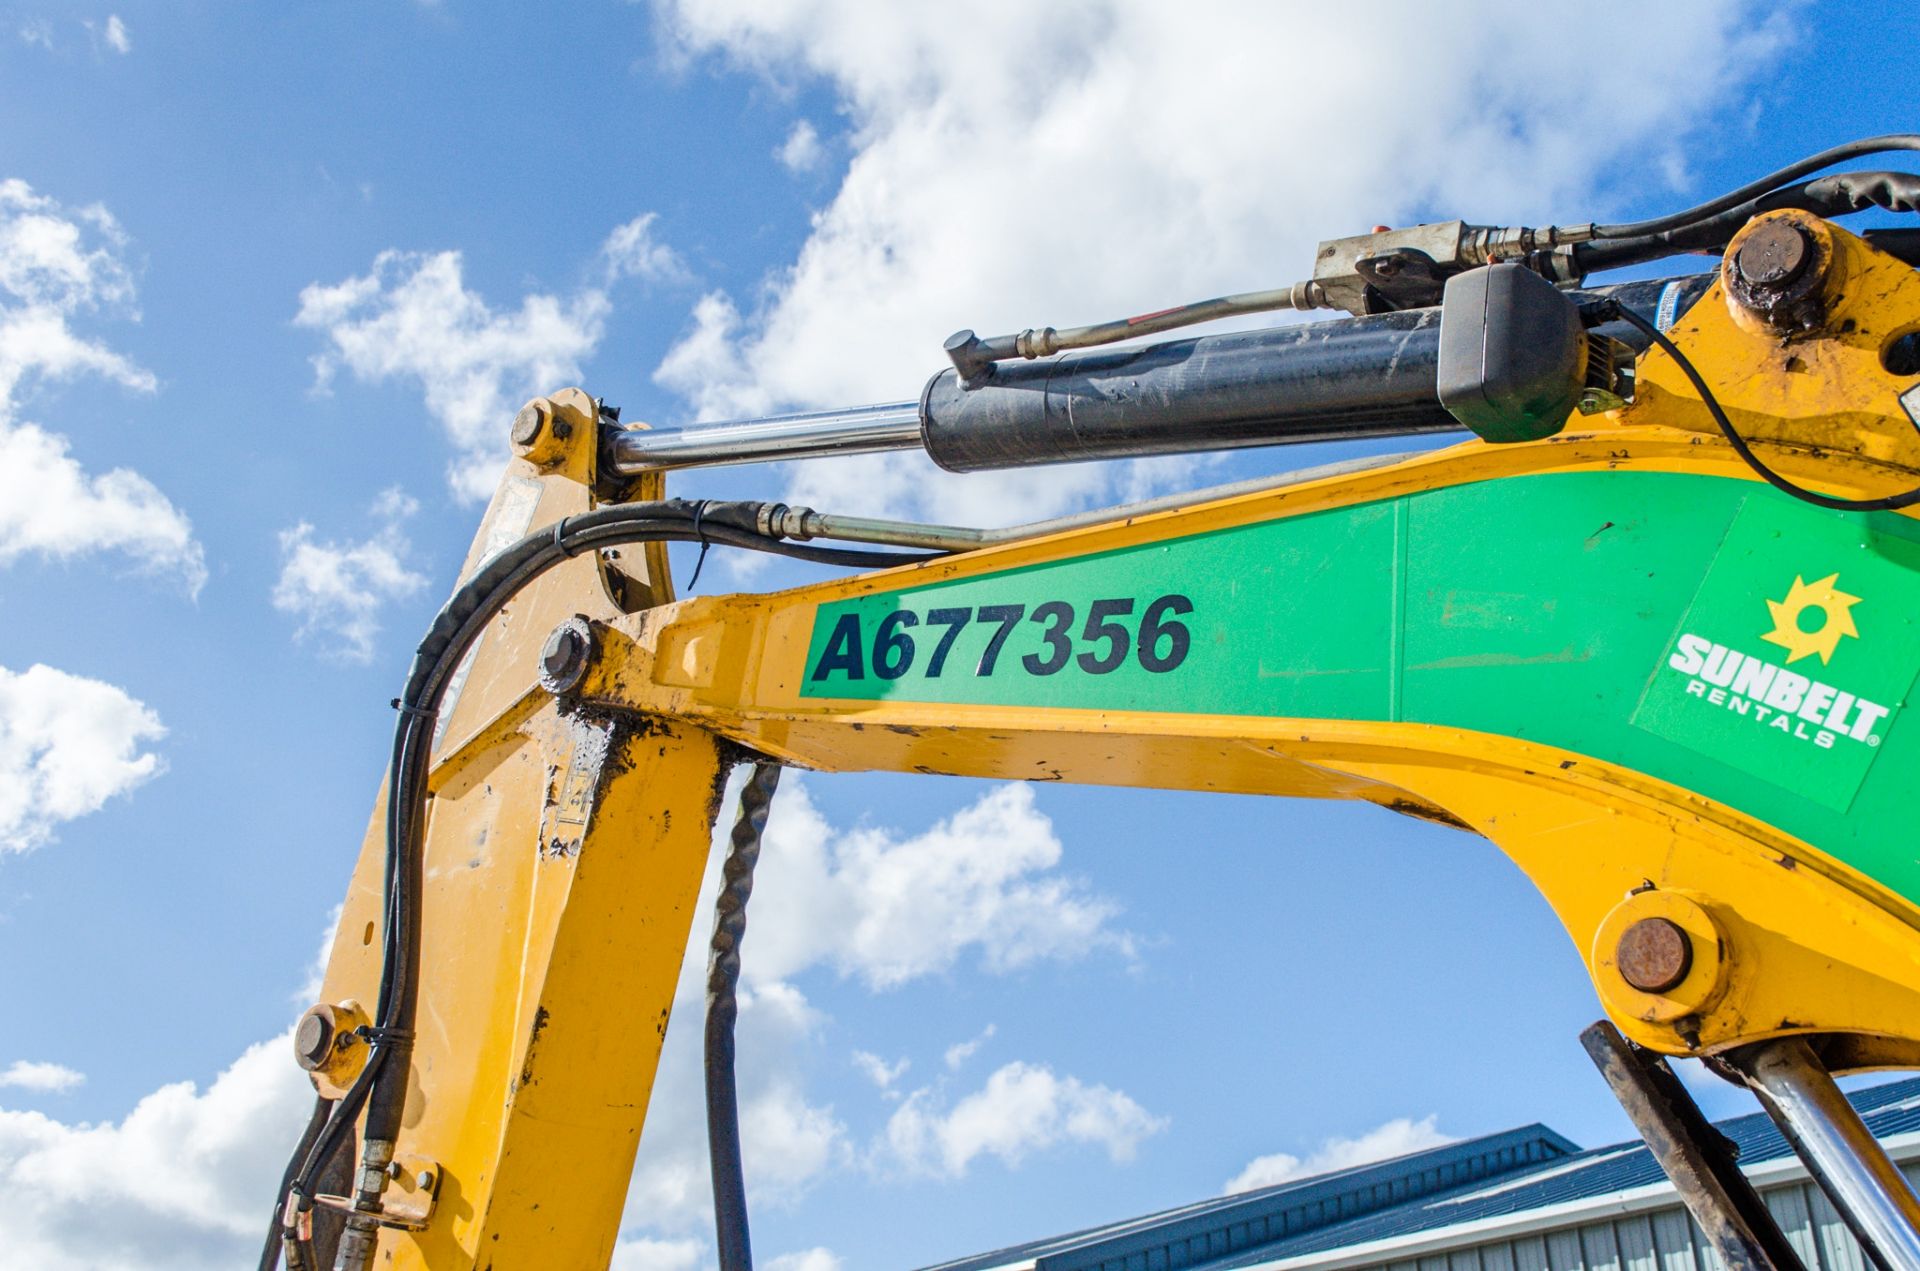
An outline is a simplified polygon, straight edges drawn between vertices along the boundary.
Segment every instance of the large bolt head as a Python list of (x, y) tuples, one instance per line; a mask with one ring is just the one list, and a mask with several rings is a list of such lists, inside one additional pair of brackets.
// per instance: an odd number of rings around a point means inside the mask
[(548, 638), (540, 656), (540, 679), (543, 687), (557, 695), (569, 692), (576, 688), (584, 677), (594, 652), (594, 641), (588, 621), (583, 616), (575, 616), (555, 628)]
[(537, 442), (546, 428), (548, 421), (548, 409), (544, 401), (533, 401), (524, 406), (515, 416), (511, 429), (511, 440), (516, 447), (529, 448)]
[(314, 1007), (301, 1017), (296, 1027), (294, 1041), (298, 1061), (303, 1069), (313, 1071), (324, 1064), (334, 1044), (334, 1032), (330, 1014), (324, 1007)]
[(1693, 958), (1691, 939), (1683, 928), (1668, 918), (1652, 917), (1635, 922), (1622, 933), (1617, 946), (1615, 961), (1622, 978), (1635, 989), (1652, 994), (1664, 993), (1680, 985), (1691, 970)]
[(1835, 239), (1821, 220), (1799, 211), (1779, 211), (1750, 223), (1736, 236), (1723, 264), (1722, 275), (1731, 316), (1744, 329), (1757, 334), (1790, 335), (1823, 330), (1828, 320), (1829, 276), (1837, 258)]
[(1812, 255), (1812, 245), (1800, 227), (1784, 221), (1772, 221), (1760, 225), (1747, 235), (1736, 254), (1735, 265), (1745, 283), (1757, 288), (1780, 288), (1793, 281), (1804, 271)]
[(545, 674), (552, 677), (561, 677), (584, 656), (586, 651), (584, 638), (576, 630), (562, 629), (553, 633), (543, 651), (542, 668)]

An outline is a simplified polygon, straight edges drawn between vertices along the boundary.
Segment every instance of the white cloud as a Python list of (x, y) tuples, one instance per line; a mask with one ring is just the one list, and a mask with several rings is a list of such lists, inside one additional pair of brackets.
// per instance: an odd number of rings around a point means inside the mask
[(125, 55), (131, 51), (132, 44), (124, 21), (117, 15), (109, 15), (104, 24), (88, 19), (82, 19), (81, 24), (88, 34), (96, 54), (100, 52), (102, 45), (118, 54)]
[(60, 560), (108, 550), (124, 553), (148, 572), (178, 574), (192, 593), (197, 593), (207, 577), (204, 555), (187, 518), (150, 481), (130, 469), (116, 468), (102, 474), (88, 474), (69, 452), (69, 439), (26, 422), (9, 427), (0, 421), (0, 566), (30, 554)]
[(741, 345), (742, 318), (730, 297), (723, 292), (709, 292), (698, 300), (692, 312), (692, 328), (668, 351), (656, 371), (655, 380), (689, 399), (697, 416), (704, 418), (765, 414), (773, 411), (773, 395), (753, 382)]
[(63, 560), (107, 550), (124, 554), (149, 571), (176, 574), (196, 593), (207, 577), (204, 555), (187, 519), (148, 479), (126, 468), (90, 475), (73, 456), (68, 438), (18, 418), (20, 399), (32, 386), (91, 374), (141, 394), (157, 390), (155, 376), (100, 342), (78, 334), (72, 323), (84, 314), (115, 313), (133, 317), (134, 284), (122, 256), (128, 239), (113, 217), (99, 205), (68, 210), (19, 179), (0, 181), (0, 567), (29, 554)]
[[(810, 1103), (803, 1087), (804, 1060), (824, 1023), (797, 988), (778, 983), (740, 990), (737, 1026), (737, 1086), (740, 1100), (742, 1153), (752, 1207), (792, 1205), (826, 1169), (849, 1158), (845, 1128), (831, 1107)], [(646, 1238), (678, 1238), (711, 1222), (711, 1210), (701, 1052), (706, 931), (698, 930), (691, 941), (653, 1092), (627, 1204), (628, 1218), (644, 1224)]]
[[(704, 1241), (693, 1238), (666, 1239), (632, 1238), (618, 1241), (608, 1271), (699, 1271), (713, 1264)], [(805, 1251), (783, 1254), (764, 1261), (765, 1271), (841, 1271), (844, 1263), (828, 1249), (816, 1247)]]
[(696, 1271), (704, 1265), (706, 1247), (700, 1240), (688, 1238), (665, 1240), (641, 1238), (619, 1240), (613, 1252), (608, 1271)]
[(167, 1085), (146, 1096), (120, 1122), (64, 1123), (34, 1112), (0, 1109), (0, 1232), (10, 1264), (46, 1271), (91, 1271), (137, 1267), (160, 1271), (201, 1271), (205, 1267), (250, 1265), (264, 1232), (283, 1165), (312, 1105), (313, 1091), (292, 1059), (289, 1037), (285, 1034), (251, 1048), (202, 1091), (188, 1081)]
[(97, 204), (69, 211), (52, 198), (38, 194), (22, 179), (0, 180), (0, 287), (20, 302), (65, 313), (131, 303), (135, 295), (131, 275), (120, 254), (127, 244), (125, 232), (105, 209)]
[(855, 1050), (851, 1057), (853, 1063), (882, 1093), (893, 1094), (892, 1087), (910, 1067), (910, 1060), (904, 1057), (890, 1064), (877, 1055), (863, 1050)]
[(1058, 1077), (1047, 1066), (1013, 1062), (995, 1071), (983, 1087), (942, 1111), (932, 1089), (917, 1090), (889, 1119), (879, 1153), (881, 1160), (913, 1172), (953, 1178), (963, 1177), (976, 1159), (989, 1154), (1008, 1166), (1018, 1166), (1028, 1154), (1067, 1143), (1100, 1146), (1115, 1163), (1132, 1160), (1141, 1141), (1165, 1128), (1167, 1121), (1149, 1113), (1128, 1095), (1103, 1085), (1088, 1085), (1071, 1076)]
[(1118, 908), (1074, 879), (1054, 872), (1063, 852), (1051, 822), (1037, 807), (1031, 785), (997, 785), (961, 811), (908, 838), (872, 826), (837, 832), (819, 815), (799, 781), (789, 781), (774, 806), (755, 890), (768, 898), (742, 953), (744, 975), (780, 981), (821, 963), (882, 990), (949, 969), (969, 950), (991, 971), (1003, 971), (1046, 958), (1071, 959), (1100, 948), (1131, 954), (1129, 938), (1109, 925)]
[(773, 152), (783, 167), (794, 173), (808, 172), (818, 167), (825, 159), (825, 151), (816, 130), (810, 121), (804, 119), (797, 121), (780, 147)]
[(85, 1074), (53, 1062), (17, 1060), (0, 1072), (0, 1087), (9, 1087), (44, 1093), (65, 1093), (77, 1088), (85, 1082)]
[(612, 303), (605, 288), (627, 276), (647, 281), (675, 281), (687, 276), (677, 254), (653, 238), (654, 214), (647, 213), (615, 228), (601, 246), (595, 267), (603, 285), (583, 287), (569, 296), (536, 291), (522, 297), (517, 310), (497, 309), (466, 284), (461, 252), (416, 253), (391, 250), (378, 254), (369, 273), (328, 285), (315, 282), (302, 290), (295, 324), (323, 333), (327, 348), (313, 359), (317, 390), (326, 391), (341, 367), (366, 383), (402, 381), (420, 388), (428, 411), (456, 447), (449, 479), (458, 493), (476, 500), (491, 493), (508, 451), (505, 431), (520, 403), (578, 381), (582, 362), (599, 344)]
[[(1047, 958), (1068, 959), (1102, 948), (1125, 954), (1126, 940), (1107, 925), (1114, 907), (1056, 872), (1060, 847), (1026, 786), (995, 787), (966, 809), (920, 834), (834, 827), (815, 809), (803, 777), (786, 774), (765, 835), (743, 959), (737, 1046), (743, 1153), (752, 1206), (793, 1204), (827, 1171), (856, 1161), (847, 1128), (833, 1107), (811, 1102), (804, 1083), (808, 1064), (827, 1024), (791, 979), (829, 968), (880, 991), (949, 969), (972, 948), (990, 971)], [(676, 1241), (711, 1221), (701, 1059), (704, 978), (710, 925), (695, 921), (626, 1207), (631, 1238)], [(723, 814), (702, 890), (704, 915), (717, 888), (727, 825)], [(870, 1056), (869, 1078), (897, 1081), (908, 1065)], [(955, 856), (982, 862), (976, 873), (954, 867)], [(915, 1096), (927, 1106), (931, 1091)]]
[(990, 1023), (983, 1031), (971, 1039), (949, 1046), (944, 1053), (944, 1062), (949, 1071), (957, 1071), (984, 1043), (995, 1035), (996, 1026)]
[(34, 18), (23, 20), (17, 31), (20, 40), (30, 45), (37, 45), (50, 51), (53, 47), (53, 26), (50, 20), (43, 18)]
[(608, 284), (629, 276), (645, 281), (677, 281), (687, 277), (685, 268), (678, 256), (670, 247), (655, 240), (651, 231), (658, 215), (650, 212), (637, 217), (613, 230), (603, 244), (601, 252)]
[(464, 282), (461, 252), (426, 253), (381, 252), (369, 273), (328, 287), (316, 283), (302, 290), (296, 324), (323, 332), (329, 349), (313, 359), (320, 387), (326, 387), (339, 366), (370, 383), (398, 379), (420, 387), (428, 410), (457, 448), (449, 479), (460, 494), (477, 499), (491, 492), (507, 454), (506, 429), (521, 401), (563, 387), (580, 376), (579, 362), (599, 344), (609, 306), (605, 294), (591, 288), (570, 299), (540, 292), (524, 296), (517, 311), (498, 312)]
[(383, 491), (370, 510), (378, 526), (366, 539), (356, 542), (315, 542), (313, 526), (304, 521), (279, 534), (282, 568), (271, 597), (274, 607), (301, 620), (296, 639), (318, 635), (328, 638), (327, 654), (346, 661), (364, 663), (371, 659), (381, 610), (387, 603), (415, 594), (427, 580), (404, 563), (410, 547), (401, 524), (417, 510), (417, 503), (396, 487)]
[(766, 1263), (767, 1271), (841, 1271), (845, 1262), (825, 1247), (815, 1247), (808, 1250), (780, 1255)]
[[(66, 1124), (36, 1113), (0, 1109), (0, 1238), (17, 1259), (53, 1271), (140, 1266), (164, 1271), (243, 1263), (260, 1238), (272, 1189), (312, 1097), (282, 1035), (250, 1049), (204, 1091), (184, 1082), (154, 1091), (118, 1123)], [(805, 1059), (825, 1024), (798, 988), (754, 968), (755, 937), (780, 943), (784, 973), (838, 966), (877, 986), (935, 972), (987, 932), (1010, 932), (1022, 959), (1075, 956), (1082, 941), (1038, 944), (1019, 934), (1039, 895), (1069, 900), (1064, 921), (1082, 925), (1087, 901), (1077, 888), (1050, 893), (1055, 852), (1014, 851), (1024, 867), (992, 869), (1003, 902), (1021, 915), (1011, 926), (979, 917), (996, 909), (995, 887), (963, 882), (968, 904), (932, 915), (959, 928), (928, 947), (948, 950), (942, 958), (881, 959), (867, 978), (856, 941), (845, 947), (814, 942), (805, 955), (790, 929), (815, 923), (803, 896), (785, 892), (778, 867), (760, 877), (739, 1021), (742, 1135), (751, 1199), (756, 1208), (790, 1205), (828, 1170), (857, 1162), (835, 1109), (812, 1102), (805, 1091)], [(1092, 1144), (1121, 1161), (1162, 1124), (1122, 1093), (1016, 1063), (947, 1111), (925, 1089), (914, 1095), (912, 1121), (892, 1128), (908, 1154), (889, 1150), (888, 1165), (943, 1174), (961, 1174), (982, 1154), (1009, 1163), (1057, 1144)], [(710, 1219), (699, 1049), (701, 982), (707, 932), (693, 934), (627, 1207), (637, 1226), (615, 1248), (616, 1271), (691, 1271), (708, 1261), (708, 1245), (696, 1234)], [(900, 882), (917, 861), (938, 882), (951, 879), (951, 851), (995, 852), (997, 836), (1051, 841), (1050, 826), (1022, 799), (997, 789), (925, 834), (909, 837), (867, 829), (843, 836), (818, 815), (799, 780), (791, 778), (776, 811), (762, 865), (798, 854), (804, 861), (839, 860), (831, 841), (890, 859), (882, 870), (857, 869), (837, 883), (846, 914), (875, 913), (922, 884)], [(817, 1247), (769, 1260), (784, 1271), (834, 1271), (840, 1261)], [(717, 884), (718, 841), (704, 894)], [(1094, 927), (1093, 944), (1119, 944)], [(812, 887), (824, 885), (821, 874), (801, 871)], [(125, 1216), (125, 1222), (99, 1222), (100, 1213)]]
[(36, 664), (19, 673), (0, 667), (0, 852), (28, 850), (52, 839), (56, 825), (94, 811), (114, 796), (130, 791), (162, 771), (161, 757), (141, 747), (166, 733), (157, 714), (116, 686)]
[[(1675, 7), (1642, 0), (1615, 10), (1624, 21), (1661, 33), (1609, 70), (1608, 127), (1594, 130), (1591, 85), (1567, 73), (1560, 32), (1513, 0), (1418, 7), (1397, 13), (1394, 37), (1386, 41), (1364, 7), (1277, 5), (1248, 0), (1205, 7), (1074, 0), (1042, 8), (992, 0), (969, 13), (984, 28), (1019, 29), (1020, 39), (957, 41), (945, 10), (850, 0), (655, 0), (682, 57), (714, 56), (788, 84), (809, 79), (831, 88), (849, 119), (853, 154), (837, 193), (794, 260), (770, 273), (746, 316), (726, 296), (703, 299), (683, 343), (664, 359), (657, 377), (708, 417), (909, 398), (942, 363), (940, 341), (961, 326), (988, 334), (1095, 321), (1213, 295), (1291, 282), (1307, 274), (1317, 240), (1420, 217), (1592, 220), (1602, 173), (1643, 185), (1685, 136), (1674, 120), (1709, 129), (1736, 87), (1766, 70), (1782, 24), (1741, 0)], [(931, 465), (897, 457), (870, 459), (835, 491), (948, 519), (994, 520), (1006, 510), (1005, 474), (930, 483)], [(1094, 470), (1024, 487), (1024, 511), (1035, 516), (1111, 495), (1113, 479)], [(1284, 92), (1274, 81), (1275, 50), (1314, 50), (1289, 61)], [(1366, 66), (1367, 92), (1353, 93), (1354, 67)]]
[(1417, 1121), (1398, 1117), (1353, 1138), (1330, 1138), (1306, 1158), (1283, 1152), (1257, 1157), (1223, 1186), (1223, 1194), (1235, 1194), (1393, 1158), (1454, 1142), (1454, 1137), (1437, 1131), (1435, 1115)]
[[(96, 205), (69, 210), (19, 179), (0, 180), (0, 568), (29, 556), (61, 560), (112, 550), (148, 571), (177, 575), (196, 594), (207, 578), (204, 554), (187, 518), (147, 479), (126, 467), (90, 474), (73, 455), (69, 438), (18, 417), (21, 398), (36, 386), (93, 374), (135, 392), (156, 391), (153, 374), (73, 328), (78, 318), (107, 312), (135, 317), (133, 277), (123, 258), (128, 238), (109, 212)], [(96, 810), (112, 796), (129, 791), (160, 771), (160, 757), (140, 747), (165, 733), (157, 716), (123, 689), (37, 664), (18, 674), (0, 667), (0, 851), (28, 849), (50, 840), (57, 824)]]

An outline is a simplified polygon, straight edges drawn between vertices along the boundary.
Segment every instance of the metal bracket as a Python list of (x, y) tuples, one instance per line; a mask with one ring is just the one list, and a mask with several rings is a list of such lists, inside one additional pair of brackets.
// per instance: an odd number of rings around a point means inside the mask
[(1581, 1033), (1581, 1042), (1729, 1271), (1804, 1271), (1804, 1266), (1756, 1190), (1735, 1165), (1736, 1147), (1710, 1124), (1663, 1058), (1626, 1040), (1614, 1025), (1603, 1019)]
[(372, 1217), (383, 1227), (411, 1231), (424, 1230), (430, 1222), (437, 1200), (443, 1174), (437, 1162), (423, 1157), (399, 1156), (388, 1165), (386, 1172), (390, 1181), (381, 1208), (372, 1214), (357, 1208), (353, 1199), (345, 1196), (322, 1194), (314, 1196), (315, 1206), (350, 1216)]

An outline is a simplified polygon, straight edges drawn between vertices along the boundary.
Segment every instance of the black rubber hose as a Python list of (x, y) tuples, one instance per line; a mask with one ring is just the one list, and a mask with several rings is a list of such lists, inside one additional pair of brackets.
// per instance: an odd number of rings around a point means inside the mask
[(302, 1154), (292, 1182), (280, 1195), (276, 1216), (292, 1192), (310, 1209), (316, 1181), (366, 1105), (365, 1139), (390, 1140), (397, 1134), (404, 1110), (413, 1022), (418, 1000), (419, 921), (426, 778), (438, 709), (455, 667), (508, 599), (546, 570), (571, 557), (603, 547), (660, 540), (711, 543), (774, 553), (819, 563), (862, 568), (884, 568), (934, 559), (939, 553), (903, 553), (831, 548), (785, 542), (760, 530), (763, 514), (784, 510), (775, 504), (674, 500), (613, 505), (572, 517), (520, 540), (490, 557), (441, 609), (417, 649), (403, 695), (393, 703), (400, 712), (389, 769), (385, 875), (386, 898), (381, 977), (374, 1024), (365, 1035), (371, 1049), (365, 1067)]
[(280, 1207), (276, 1208), (258, 1264), (259, 1271), (275, 1271), (281, 1256), (283, 1235), (282, 1210), (287, 1195), (306, 1158), (328, 1123), (333, 1101), (318, 1097), (310, 1117), (284, 1173), (277, 1194), (280, 1199)]
[(1904, 213), (1920, 212), (1920, 174), (1890, 171), (1834, 174), (1772, 191), (1700, 221), (1651, 234), (1579, 244), (1573, 250), (1576, 267), (1584, 274), (1689, 252), (1722, 249), (1748, 220), (1757, 215), (1784, 208), (1804, 210), (1823, 217), (1835, 217), (1875, 208)]
[(758, 530), (764, 505), (755, 503), (671, 500), (653, 503), (616, 505), (571, 518), (497, 553), (443, 608), (419, 647), (405, 691), (398, 701), (403, 718), (396, 732), (395, 763), (390, 781), (388, 878), (393, 889), (387, 950), (388, 974), (376, 1020), (401, 1076), (376, 1080), (368, 1101), (365, 1137), (370, 1140), (391, 1139), (398, 1133), (406, 1090), (405, 1073), (418, 992), (419, 933), (417, 920), (421, 854), (411, 848), (423, 835), (424, 788), (435, 715), (446, 685), (461, 657), (507, 600), (540, 573), (565, 559), (602, 546), (643, 541), (700, 541), (774, 552), (819, 562), (867, 567), (912, 563), (928, 556), (817, 547), (782, 542)]
[(1595, 237), (1603, 239), (1631, 238), (1660, 233), (1708, 219), (1749, 200), (1758, 198), (1791, 182), (1798, 181), (1834, 164), (1868, 155), (1902, 151), (1920, 151), (1920, 134), (1889, 134), (1851, 142), (1825, 150), (1707, 202), (1677, 213), (1642, 221), (1595, 227)]
[(710, 1168), (715, 1209), (716, 1239), (719, 1271), (752, 1271), (752, 1256), (739, 1127), (739, 1113), (735, 1072), (737, 993), (747, 909), (764, 832), (781, 769), (777, 763), (756, 762), (741, 792), (716, 902), (707, 981), (704, 1060)]

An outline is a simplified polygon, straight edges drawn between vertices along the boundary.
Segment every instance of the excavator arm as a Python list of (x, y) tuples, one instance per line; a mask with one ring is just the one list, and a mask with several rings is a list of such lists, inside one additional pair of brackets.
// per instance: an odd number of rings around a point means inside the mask
[[(1832, 1071), (1920, 1065), (1920, 871), (1907, 802), (1920, 776), (1920, 726), (1905, 719), (1920, 660), (1920, 524), (1904, 512), (1810, 506), (1770, 480), (1858, 503), (1916, 484), (1915, 380), (1893, 351), (1920, 326), (1920, 273), (1816, 215), (1789, 209), (1747, 223), (1716, 279), (1637, 361), (1630, 391), (1529, 440), (1480, 441), (996, 534), (660, 502), (662, 477), (621, 462), (648, 441), (575, 389), (531, 404), (462, 576), (475, 581), (517, 552), (545, 559), (496, 610), (468, 613), (471, 639), (432, 697), (400, 699), (424, 750), (378, 807), (348, 893), (320, 999), (295, 1039), (339, 1130), (324, 1149), (357, 1162), (348, 1195), (292, 1193), (282, 1214), (295, 1261), (348, 1222), (338, 1264), (444, 1268), (605, 1265), (610, 1256), (728, 770), (738, 762), (1363, 800), (1488, 837), (1528, 875), (1570, 934), (1628, 1057), (1703, 1056), (1755, 1085), (1770, 1107)], [(844, 538), (948, 549), (786, 592), (674, 600), (661, 541), (801, 537), (834, 529)], [(1885, 1266), (1910, 1266), (1912, 1198), (1884, 1180), (1880, 1195), (1841, 1204)], [(1819, 1157), (1815, 1173), (1868, 1189), (1877, 1163), (1833, 1113), (1844, 1153)], [(611, 518), (637, 506), (667, 528), (614, 541)], [(377, 1005), (396, 995), (396, 946), (417, 999), (408, 1022)], [(1765, 270), (1784, 231), (1803, 255), (1786, 283)], [(1816, 1078), (1773, 1076), (1811, 1055)]]

